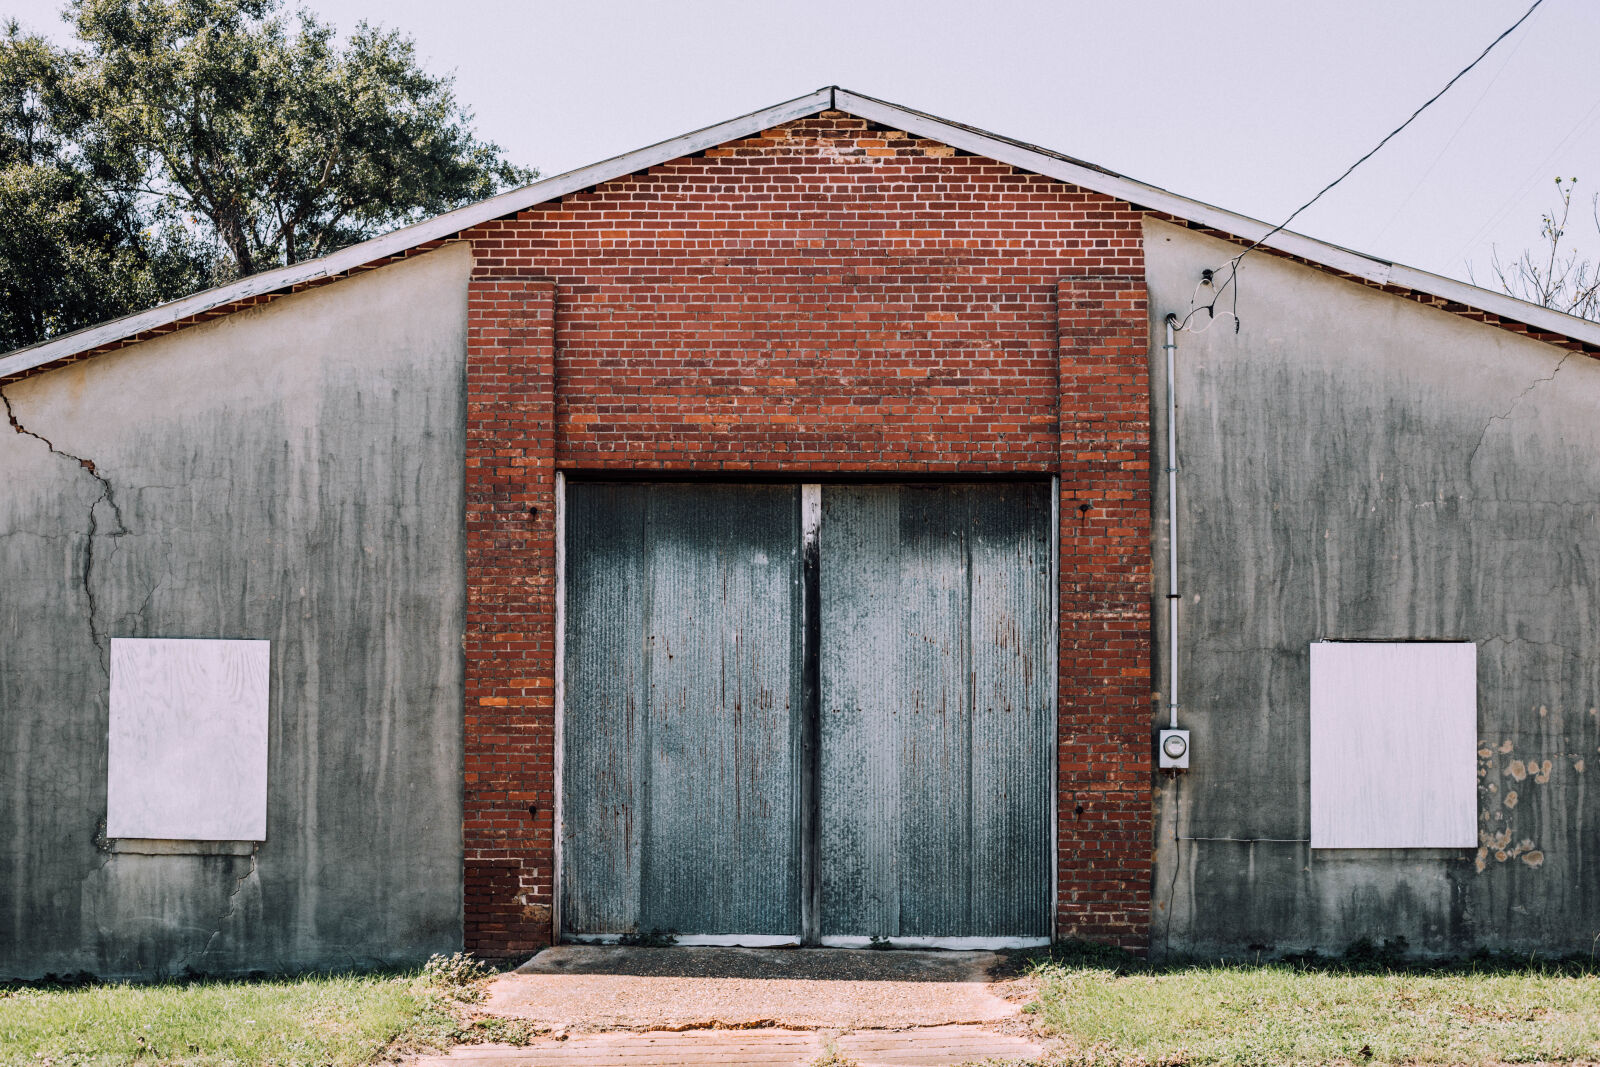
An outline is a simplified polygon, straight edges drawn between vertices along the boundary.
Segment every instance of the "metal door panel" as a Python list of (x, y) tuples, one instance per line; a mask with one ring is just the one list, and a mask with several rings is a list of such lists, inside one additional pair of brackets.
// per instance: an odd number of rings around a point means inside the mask
[(796, 486), (578, 485), (568, 486), (564, 799), (562, 910), (564, 931), (575, 935), (675, 929), (687, 934), (799, 934), (800, 570)]
[(821, 690), (819, 782), (823, 936), (1028, 937), (1049, 934), (1051, 750), (1049, 491), (1037, 485), (824, 487), (820, 542)]
[(969, 545), (970, 606), (972, 780), (986, 787), (972, 790), (971, 862), (974, 878), (969, 925), (974, 931), (1039, 936), (1049, 935), (1053, 872), (1052, 812), (1055, 727), (1053, 654), (1055, 597), (1050, 539), (1051, 507), (1047, 494), (1031, 487), (1008, 486), (973, 493)]
[(640, 874), (644, 819), (644, 716), (647, 705), (646, 662), (641, 654), (646, 615), (644, 541), (646, 497), (639, 487), (568, 484), (565, 508), (567, 539), (565, 587), (563, 812), (561, 920), (565, 931), (621, 932), (635, 929), (640, 913)]
[(820, 906), (824, 935), (837, 931), (898, 932), (901, 928), (901, 737), (897, 717), (904, 690), (899, 665), (902, 642), (900, 619), (886, 626), (883, 604), (900, 604), (900, 568), (880, 564), (899, 540), (901, 499), (898, 493), (824, 488), (821, 541), (827, 545), (828, 559), (820, 564), (820, 613), (827, 629), (820, 648), (819, 811), (822, 860)]

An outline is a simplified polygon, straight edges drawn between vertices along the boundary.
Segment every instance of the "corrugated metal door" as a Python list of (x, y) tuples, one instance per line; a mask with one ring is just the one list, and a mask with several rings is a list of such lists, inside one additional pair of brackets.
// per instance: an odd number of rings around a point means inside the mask
[(826, 486), (793, 486), (575, 484), (567, 487), (561, 916), (564, 934), (582, 936), (672, 930), (682, 934), (836, 938), (1042, 938), (1051, 930), (1052, 606), (1049, 489), (1043, 485)]
[(820, 532), (820, 824), (821, 934), (827, 937), (1047, 937), (1051, 929), (1052, 603), (1049, 490), (1038, 484), (823, 487)]
[(568, 935), (599, 935), (672, 930), (692, 934), (800, 935), (801, 927), (801, 581), (798, 486), (569, 484), (566, 495), (564, 727), (561, 925)]

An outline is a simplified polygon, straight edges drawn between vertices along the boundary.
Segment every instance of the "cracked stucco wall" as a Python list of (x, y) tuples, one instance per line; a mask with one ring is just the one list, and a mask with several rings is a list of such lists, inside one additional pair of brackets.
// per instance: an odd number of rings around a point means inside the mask
[[(0, 456), (0, 977), (81, 972), (116, 975), (292, 969), (410, 960), (460, 947), (464, 382), (467, 248), (460, 244), (96, 359), (4, 386)], [(267, 841), (251, 856), (109, 854), (96, 842), (106, 813), (107, 668), (110, 637), (266, 638), (272, 641)]]
[[(1238, 334), (1226, 317), (1205, 332), (1179, 334), (1178, 373), (1183, 643), (1180, 662), (1182, 723), (1193, 730), (1193, 770), (1179, 779), (1156, 778), (1157, 854), (1153, 938), (1156, 952), (1340, 951), (1356, 938), (1405, 936), (1414, 949), (1448, 953), (1476, 948), (1590, 952), (1600, 921), (1600, 791), (1586, 786), (1600, 759), (1600, 413), (1600, 362), (1269, 257), (1251, 256), (1240, 275)], [(1308, 769), (1309, 643), (1318, 639), (1473, 639), (1479, 650), (1478, 850), (1310, 850)], [(1219, 266), (1238, 249), (1154, 220), (1146, 224), (1153, 336), (1166, 312), (1187, 313), (1201, 268)], [(1165, 663), (1165, 495), (1159, 479), (1157, 468), (1158, 666)], [(1164, 398), (1160, 362), (1154, 364), (1156, 443), (1164, 450)]]

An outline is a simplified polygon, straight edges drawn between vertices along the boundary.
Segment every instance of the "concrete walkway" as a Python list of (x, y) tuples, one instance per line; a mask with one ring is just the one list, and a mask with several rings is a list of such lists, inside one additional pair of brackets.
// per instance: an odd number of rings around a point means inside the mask
[(1038, 1059), (1043, 1052), (1019, 1016), (1019, 1004), (1003, 999), (990, 974), (1002, 958), (993, 953), (872, 951), (825, 949), (632, 948), (561, 946), (542, 952), (516, 972), (496, 978), (482, 1007), (486, 1014), (530, 1020), (551, 1032), (527, 1047), (467, 1046), (422, 1062), (417, 1067), (537, 1067), (544, 1065), (751, 1064), (808, 1066), (829, 1055), (864, 1067), (933, 1067), (991, 1060), (1015, 1062)]
[(816, 1031), (769, 1030), (759, 1031), (616, 1032), (575, 1036), (562, 1041), (542, 1037), (524, 1048), (485, 1045), (457, 1047), (450, 1055), (420, 1062), (431, 1067), (682, 1067), (697, 1064), (715, 1064), (719, 1067), (810, 1067), (820, 1060), (839, 1067), (950, 1067), (957, 1064), (1034, 1061), (1042, 1054), (1034, 1042), (972, 1027), (953, 1026), (901, 1031), (855, 1031), (837, 1035)]

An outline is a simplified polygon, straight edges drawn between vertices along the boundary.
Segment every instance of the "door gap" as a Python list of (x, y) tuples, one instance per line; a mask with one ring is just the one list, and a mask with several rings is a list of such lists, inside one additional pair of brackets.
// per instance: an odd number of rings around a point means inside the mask
[(801, 816), (801, 942), (811, 947), (820, 944), (821, 928), (820, 809), (819, 770), (820, 746), (820, 660), (821, 638), (820, 611), (820, 528), (822, 512), (820, 483), (808, 483), (801, 485), (801, 544), (803, 605), (802, 611), (801, 760), (800, 774)]

